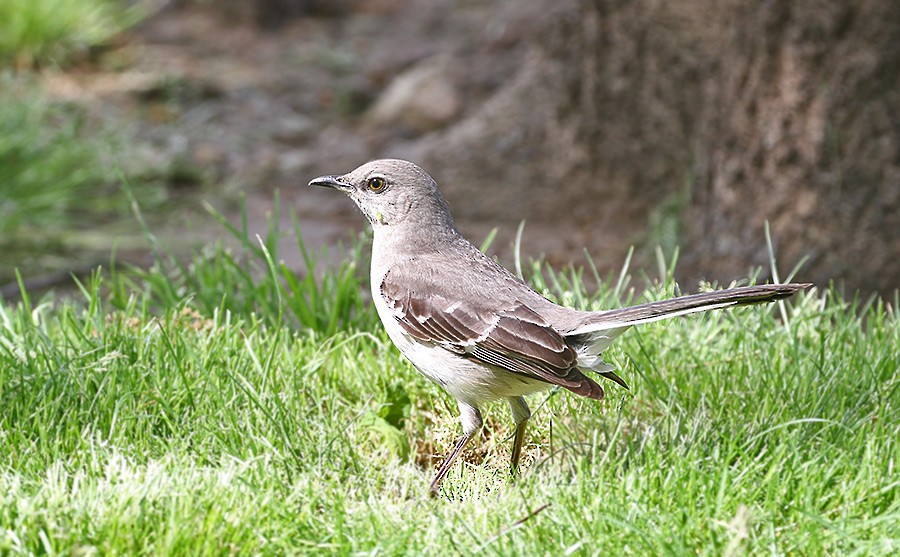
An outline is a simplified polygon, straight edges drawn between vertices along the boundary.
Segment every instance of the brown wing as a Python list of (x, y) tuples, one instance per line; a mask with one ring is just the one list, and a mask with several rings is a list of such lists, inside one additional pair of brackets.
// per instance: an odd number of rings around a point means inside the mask
[[(603, 388), (584, 375), (576, 366), (577, 355), (558, 332), (536, 312), (519, 301), (489, 298), (474, 290), (467, 290), (459, 285), (442, 286), (419, 276), (412, 277), (404, 275), (404, 280), (398, 282), (390, 271), (381, 285), (381, 294), (393, 312), (395, 318), (407, 333), (420, 340), (434, 343), (456, 353), (480, 362), (563, 387), (580, 395), (598, 399), (603, 398)], [(454, 287), (462, 290), (451, 295), (448, 289)]]

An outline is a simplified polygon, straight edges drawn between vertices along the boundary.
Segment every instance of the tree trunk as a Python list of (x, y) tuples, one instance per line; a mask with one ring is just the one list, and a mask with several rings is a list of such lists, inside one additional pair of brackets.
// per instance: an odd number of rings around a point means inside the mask
[(568, 225), (567, 242), (586, 246), (608, 266), (619, 264), (630, 244), (682, 246), (679, 278), (729, 280), (746, 275), (749, 266), (769, 267), (763, 226), (769, 221), (782, 274), (806, 255), (809, 259), (798, 277), (825, 285), (834, 278), (853, 288), (889, 292), (900, 286), (900, 84), (900, 1), (825, 2), (809, 0), (720, 1), (706, 0), (597, 0), (590, 2), (555, 0), (546, 3), (532, 53), (516, 77), (470, 118), (420, 144), (410, 153), (450, 185), (450, 197), (465, 215), (480, 212), (511, 219), (525, 216)]
[(783, 264), (810, 256), (801, 276), (825, 284), (831, 279), (843, 279), (850, 287), (887, 292), (900, 286), (900, 139), (900, 3), (891, 1), (829, 2), (779, 0), (762, 2), (733, 2), (728, 5), (729, 19), (722, 55), (708, 83), (696, 186), (685, 218), (690, 268), (720, 275), (745, 261), (764, 265), (763, 225), (768, 220)]

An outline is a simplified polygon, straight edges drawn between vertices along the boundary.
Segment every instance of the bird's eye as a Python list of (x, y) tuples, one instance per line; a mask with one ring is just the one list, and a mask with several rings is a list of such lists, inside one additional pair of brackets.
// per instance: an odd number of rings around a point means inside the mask
[(372, 177), (367, 180), (367, 185), (370, 191), (377, 193), (379, 193), (384, 190), (387, 184), (385, 179), (381, 177)]

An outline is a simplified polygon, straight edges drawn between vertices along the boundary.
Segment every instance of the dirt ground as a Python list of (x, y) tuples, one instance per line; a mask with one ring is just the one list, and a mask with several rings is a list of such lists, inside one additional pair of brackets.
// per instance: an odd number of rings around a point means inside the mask
[[(544, 16), (514, 3), (383, 0), (362, 2), (339, 17), (299, 17), (270, 30), (208, 4), (165, 9), (145, 21), (116, 47), (104, 53), (99, 64), (45, 76), (46, 86), (54, 98), (82, 103), (97, 117), (133, 131), (136, 150), (152, 164), (178, 166), (171, 188), (174, 196), (203, 184), (194, 195), (184, 195), (185, 210), (163, 225), (169, 236), (198, 244), (221, 236), (221, 227), (202, 215), (201, 203), (206, 200), (237, 221), (236, 198), (245, 197), (252, 232), (264, 232), (275, 190), (281, 193), (284, 229), (290, 229), (288, 208), (297, 213), (305, 241), (314, 248), (353, 240), (365, 224), (349, 201), (331, 192), (305, 188), (308, 181), (319, 174), (345, 172), (368, 160), (381, 157), (416, 158), (422, 147), (459, 122), (477, 117), (478, 110), (515, 77), (530, 55), (529, 37)], [(589, 233), (565, 227), (567, 221), (530, 213), (527, 203), (482, 204), (467, 188), (436, 175), (464, 234), (478, 244), (496, 227), (500, 230), (493, 248), (508, 264), (518, 222), (525, 219), (524, 255), (545, 255), (553, 264), (583, 263), (583, 248), (599, 248)], [(412, 99), (389, 89), (404, 77), (410, 79), (418, 92)], [(621, 250), (596, 257), (601, 267), (614, 268), (622, 263)], [(299, 256), (291, 238), (284, 239), (281, 257), (299, 265)], [(611, 229), (638, 235), (625, 224)], [(187, 176), (183, 185), (176, 177)]]
[[(735, 63), (787, 56), (800, 32), (775, 33), (765, 22), (780, 21), (779, 11), (729, 4), (738, 15), (745, 9), (780, 50), (731, 38), (738, 29), (720, 13), (716, 34), (699, 28), (706, 16), (688, 2), (664, 9), (654, 2), (592, 5), (572, 0), (256, 0), (173, 0), (89, 63), (42, 78), (54, 98), (80, 103), (98, 120), (132, 133), (132, 158), (164, 170), (169, 196), (179, 208), (156, 217), (155, 231), (182, 247), (220, 238), (222, 230), (202, 209), (205, 201), (239, 222), (237, 199), (246, 199), (251, 233), (264, 232), (276, 190), (282, 198), (282, 229), (290, 229), (288, 210), (296, 211), (306, 243), (313, 248), (350, 242), (366, 225), (350, 201), (334, 193), (305, 187), (313, 176), (346, 172), (373, 158), (396, 157), (418, 162), (437, 179), (463, 233), (478, 244), (496, 227), (493, 251), (509, 266), (516, 229), (524, 219), (523, 256), (546, 258), (553, 266), (584, 265), (586, 249), (602, 274), (619, 272), (631, 245), (637, 248), (634, 267), (656, 275), (655, 245), (683, 249), (676, 276), (689, 291), (703, 278), (727, 284), (760, 267), (760, 280), (771, 279), (763, 224), (771, 222), (776, 255), (783, 272), (808, 256), (803, 278), (822, 284), (845, 280), (847, 288), (889, 292), (895, 287), (895, 244), (879, 223), (892, 223), (897, 187), (891, 180), (893, 137), (885, 131), (883, 141), (864, 124), (890, 111), (891, 93), (875, 93), (853, 105), (872, 80), (865, 73), (850, 89), (811, 56), (802, 70), (792, 66), (779, 74), (789, 81), (805, 74), (809, 83), (804, 96), (773, 86), (742, 95), (740, 74), (732, 77), (737, 93), (720, 92), (722, 71), (733, 67), (716, 56), (728, 44)], [(816, 52), (834, 53), (850, 69), (857, 51), (879, 60), (866, 32), (883, 17), (862, 10), (857, 28), (846, 36), (800, 42)], [(835, 163), (819, 118), (805, 119), (798, 106), (831, 106), (850, 108), (838, 121), (846, 153)], [(286, 237), (280, 254), (290, 264), (301, 265), (294, 241)], [(819, 29), (803, 16), (814, 6), (796, 10), (798, 29)], [(766, 133), (792, 128), (775, 148)], [(768, 100), (773, 108), (757, 119), (754, 102)], [(870, 72), (873, 77), (892, 68), (889, 55)], [(873, 160), (864, 154), (876, 146), (884, 156)]]

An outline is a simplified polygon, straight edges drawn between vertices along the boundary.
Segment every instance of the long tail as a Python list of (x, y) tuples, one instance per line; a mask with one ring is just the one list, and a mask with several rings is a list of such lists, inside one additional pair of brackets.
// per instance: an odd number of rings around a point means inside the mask
[(812, 287), (812, 283), (790, 283), (750, 286), (702, 293), (612, 310), (593, 313), (580, 327), (568, 334), (573, 335), (628, 327), (672, 317), (722, 308), (770, 302), (789, 297), (799, 291)]
[(788, 297), (801, 290), (807, 289), (814, 285), (807, 283), (793, 283), (789, 284), (762, 285), (715, 291), (686, 296), (619, 309), (589, 313), (580, 326), (567, 333), (566, 337), (576, 349), (579, 366), (584, 369), (590, 369), (626, 388), (627, 384), (615, 373), (614, 368), (602, 360), (602, 354), (616, 337), (632, 326), (672, 317), (722, 308), (770, 302)]

